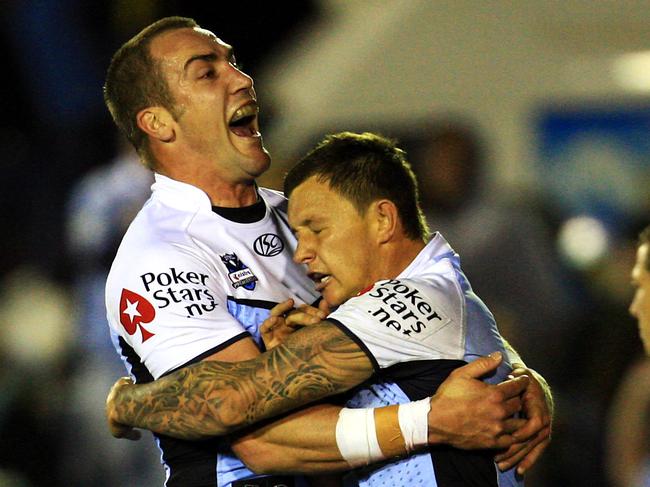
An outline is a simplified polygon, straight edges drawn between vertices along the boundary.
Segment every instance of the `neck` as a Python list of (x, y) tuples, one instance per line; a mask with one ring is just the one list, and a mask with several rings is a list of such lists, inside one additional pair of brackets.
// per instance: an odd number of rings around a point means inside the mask
[(257, 190), (254, 178), (248, 178), (238, 181), (233, 180), (213, 166), (207, 166), (187, 163), (183, 165), (177, 164), (159, 164), (156, 171), (177, 181), (186, 183), (199, 188), (207, 194), (213, 206), (232, 208), (251, 206), (257, 202)]
[(426, 245), (422, 240), (413, 240), (406, 237), (401, 237), (400, 239), (386, 243), (381, 251), (383, 255), (382, 261), (383, 265), (379, 270), (380, 276), (374, 281), (385, 279), (394, 279), (408, 267)]

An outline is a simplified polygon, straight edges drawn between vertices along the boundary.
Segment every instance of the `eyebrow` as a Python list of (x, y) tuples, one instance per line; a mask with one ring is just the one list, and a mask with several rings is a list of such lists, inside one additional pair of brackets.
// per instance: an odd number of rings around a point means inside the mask
[[(208, 53), (204, 54), (199, 54), (192, 56), (185, 62), (183, 70), (186, 72), (191, 64), (196, 61), (201, 61), (212, 62), (217, 61), (220, 57), (220, 55), (216, 53)], [(226, 59), (230, 62), (235, 58), (234, 51), (232, 47), (226, 47)]]

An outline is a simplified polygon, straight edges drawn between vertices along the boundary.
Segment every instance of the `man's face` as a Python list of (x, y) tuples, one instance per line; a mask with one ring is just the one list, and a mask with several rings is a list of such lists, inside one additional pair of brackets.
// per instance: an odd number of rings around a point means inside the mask
[(269, 166), (270, 158), (263, 145), (257, 118), (258, 108), (252, 79), (236, 68), (231, 46), (218, 39), (212, 32), (197, 28), (183, 28), (163, 33), (152, 40), (150, 47), (151, 55), (161, 62), (161, 69), (175, 102), (176, 128), (176, 140), (187, 148), (188, 158), (195, 157), (216, 162), (223, 177), (236, 181), (254, 178), (263, 173)]
[(374, 246), (373, 227), (368, 215), (361, 217), (351, 202), (329, 187), (328, 183), (318, 182), (315, 177), (311, 177), (294, 189), (289, 200), (288, 213), (289, 222), (299, 242), (294, 255), (295, 262), (307, 265), (309, 277), (316, 283), (316, 288), (331, 306), (337, 306), (354, 296), (377, 279), (372, 273), (377, 271), (373, 263)]
[(635, 288), (635, 292), (634, 297), (629, 309), (630, 313), (638, 320), (639, 331), (646, 353), (650, 356), (650, 273), (647, 269), (646, 265), (650, 248), (650, 244), (643, 244), (638, 248), (636, 261), (631, 274), (632, 283)]

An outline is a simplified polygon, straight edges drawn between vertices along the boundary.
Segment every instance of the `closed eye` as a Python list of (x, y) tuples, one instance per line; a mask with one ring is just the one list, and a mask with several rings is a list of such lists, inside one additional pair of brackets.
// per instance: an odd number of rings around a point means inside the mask
[(206, 79), (215, 78), (216, 76), (216, 71), (213, 69), (209, 69), (204, 72), (200, 74), (199, 79)]

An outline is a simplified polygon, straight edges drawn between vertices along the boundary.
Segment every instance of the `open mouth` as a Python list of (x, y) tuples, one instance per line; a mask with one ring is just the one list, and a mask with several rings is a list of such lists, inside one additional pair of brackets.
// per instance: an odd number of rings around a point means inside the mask
[(229, 123), (229, 129), (236, 135), (242, 137), (256, 137), (260, 135), (256, 127), (255, 123), (259, 112), (259, 108), (256, 103), (248, 103), (237, 110), (234, 114)]
[(316, 283), (316, 290), (319, 291), (323, 289), (327, 284), (331, 277), (331, 275), (324, 274), (316, 272), (308, 272), (308, 277)]

